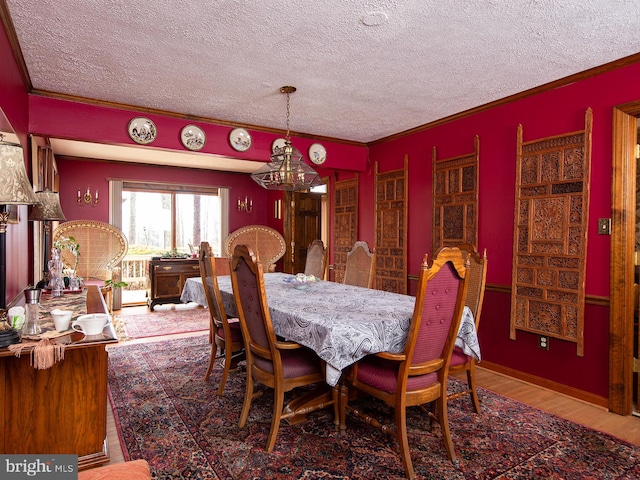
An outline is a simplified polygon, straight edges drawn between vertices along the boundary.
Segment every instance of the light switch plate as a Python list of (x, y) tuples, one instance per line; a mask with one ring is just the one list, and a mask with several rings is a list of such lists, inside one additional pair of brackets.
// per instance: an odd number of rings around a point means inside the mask
[(598, 234), (601, 235), (610, 235), (611, 233), (611, 219), (609, 218), (600, 218), (602, 219), (598, 219)]

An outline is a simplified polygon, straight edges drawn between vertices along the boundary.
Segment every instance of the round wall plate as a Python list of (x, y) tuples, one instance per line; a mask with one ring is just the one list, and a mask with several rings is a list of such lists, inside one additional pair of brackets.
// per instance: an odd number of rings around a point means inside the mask
[(272, 153), (275, 153), (277, 148), (281, 151), (284, 147), (286, 143), (286, 139), (284, 138), (278, 138), (272, 142), (272, 147), (271, 145)]
[(203, 130), (199, 127), (195, 125), (187, 125), (181, 130), (181, 134), (180, 136), (182, 144), (188, 149), (194, 151), (200, 150), (204, 147), (206, 140), (206, 136)]
[(236, 128), (230, 132), (229, 141), (232, 147), (237, 151), (244, 151), (248, 150), (251, 146), (252, 139), (249, 133), (245, 129), (241, 128)]
[(136, 117), (131, 120), (128, 125), (128, 132), (131, 139), (138, 144), (149, 144), (155, 140), (157, 133), (155, 124), (149, 119), (142, 117)]
[(311, 162), (317, 165), (323, 164), (326, 159), (326, 149), (322, 145), (318, 143), (313, 143), (309, 148), (309, 158)]

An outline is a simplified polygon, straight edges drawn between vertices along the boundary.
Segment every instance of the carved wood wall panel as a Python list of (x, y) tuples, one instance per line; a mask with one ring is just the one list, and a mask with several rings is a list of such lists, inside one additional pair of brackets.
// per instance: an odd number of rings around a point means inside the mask
[(357, 239), (358, 197), (358, 183), (357, 178), (341, 181), (335, 182), (334, 219), (333, 260), (333, 280), (340, 283), (343, 281), (347, 253), (350, 251)]
[(407, 172), (408, 156), (405, 156), (405, 168), (382, 173), (378, 173), (378, 163), (375, 164), (376, 192), (376, 230), (375, 246), (376, 262), (374, 284), (374, 289), (389, 291), (403, 294), (407, 294), (407, 202), (406, 198), (408, 177)]
[(444, 246), (454, 246), (462, 244), (471, 244), (477, 246), (478, 179), (479, 157), (479, 137), (475, 136), (475, 151), (470, 154), (443, 160), (437, 160), (435, 146), (433, 150), (433, 208), (432, 249), (434, 253)]
[(514, 219), (514, 255), (512, 279), (510, 338), (515, 339), (517, 329), (577, 343), (577, 355), (582, 356), (584, 352), (583, 328), (584, 324), (585, 276), (587, 239), (592, 114), (589, 108), (585, 114), (585, 130), (528, 142), (522, 142), (522, 125), (518, 129), (516, 195)]

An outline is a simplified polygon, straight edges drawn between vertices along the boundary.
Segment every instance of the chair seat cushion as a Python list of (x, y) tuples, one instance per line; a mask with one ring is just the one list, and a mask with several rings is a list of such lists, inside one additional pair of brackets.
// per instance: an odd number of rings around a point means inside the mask
[[(231, 342), (242, 342), (242, 334), (239, 323), (237, 319), (232, 318), (228, 320), (231, 334)], [(219, 338), (225, 339), (225, 333), (223, 327), (218, 327), (216, 333)]]
[(470, 357), (463, 352), (462, 349), (456, 346), (453, 351), (450, 364), (452, 366), (462, 365), (470, 361), (472, 357)]
[[(397, 382), (398, 363), (381, 358), (374, 355), (369, 355), (358, 362), (357, 380), (380, 390), (390, 393), (396, 392)], [(437, 373), (431, 373), (424, 375), (409, 377), (407, 383), (407, 391), (419, 390), (429, 387), (437, 382)]]
[[(319, 357), (312, 351), (306, 348), (287, 350), (280, 350), (281, 357), (283, 368), (283, 378), (290, 378), (314, 374), (322, 372), (322, 366)], [(259, 357), (255, 356), (254, 361), (259, 368), (271, 373), (273, 373), (273, 363)]]

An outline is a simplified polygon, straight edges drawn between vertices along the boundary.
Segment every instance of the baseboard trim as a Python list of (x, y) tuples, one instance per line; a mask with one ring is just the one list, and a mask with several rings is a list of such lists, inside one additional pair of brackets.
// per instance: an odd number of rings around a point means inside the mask
[(594, 405), (601, 407), (608, 411), (608, 398), (597, 395), (553, 381), (497, 364), (484, 360), (476, 368), (484, 368), (493, 372), (500, 374), (556, 392), (585, 402)]

